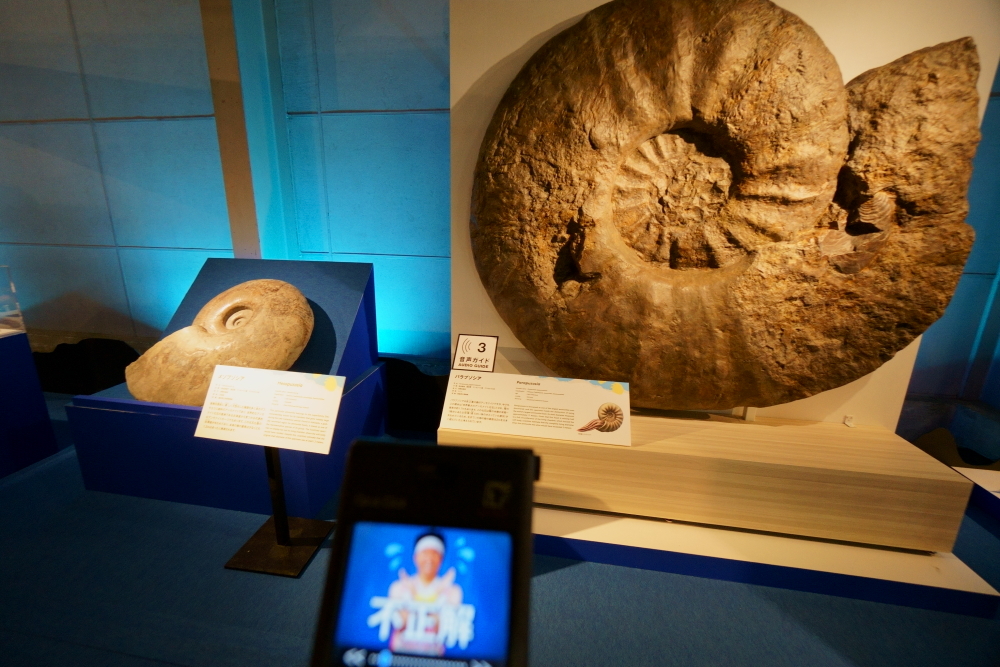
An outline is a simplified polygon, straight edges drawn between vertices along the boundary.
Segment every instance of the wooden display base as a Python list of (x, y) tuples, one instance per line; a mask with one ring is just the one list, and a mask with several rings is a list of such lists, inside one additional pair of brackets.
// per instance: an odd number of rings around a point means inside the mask
[(754, 422), (703, 413), (701, 419), (677, 419), (636, 415), (632, 417), (632, 447), (622, 447), (439, 428), (438, 444), (532, 448), (542, 459), (540, 482), (536, 483), (535, 502), (549, 505), (651, 517), (923, 551), (951, 552), (973, 486), (970, 481), (896, 435), (882, 428), (761, 418)]

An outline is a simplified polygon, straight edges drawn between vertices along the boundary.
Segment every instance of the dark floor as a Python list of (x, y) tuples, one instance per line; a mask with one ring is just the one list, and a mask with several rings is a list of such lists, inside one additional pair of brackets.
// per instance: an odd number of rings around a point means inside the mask
[[(264, 516), (84, 491), (72, 447), (0, 482), (0, 665), (203, 665), (207, 666), (306, 665), (329, 551), (324, 549), (299, 581), (226, 570), (221, 566), (263, 522)], [(532, 665), (824, 665), (1000, 666), (1000, 618), (985, 619), (672, 574), (537, 557), (532, 585)], [(963, 525), (955, 553), (995, 586), (1000, 588), (1000, 522), (973, 507)], [(50, 408), (58, 421), (60, 397), (50, 396)]]

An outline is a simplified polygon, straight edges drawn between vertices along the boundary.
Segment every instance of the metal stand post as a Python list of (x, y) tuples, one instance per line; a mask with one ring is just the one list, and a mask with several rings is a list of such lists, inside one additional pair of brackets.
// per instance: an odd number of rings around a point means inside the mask
[(278, 545), (291, 546), (291, 540), (289, 530), (280, 460), (280, 453), (277, 448), (264, 447), (267, 467), (269, 487), (271, 498), (276, 541)]
[(281, 471), (280, 450), (270, 447), (264, 447), (273, 514), (238, 552), (226, 563), (225, 568), (292, 577), (300, 576), (334, 526), (333, 522), (295, 517), (288, 517)]

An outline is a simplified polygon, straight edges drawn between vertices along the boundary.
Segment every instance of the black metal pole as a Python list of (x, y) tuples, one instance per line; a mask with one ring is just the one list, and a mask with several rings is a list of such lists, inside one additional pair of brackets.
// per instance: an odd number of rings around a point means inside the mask
[(264, 447), (267, 465), (268, 478), (272, 504), (274, 522), (277, 544), (290, 547), (291, 541), (289, 532), (288, 519), (281, 470), (279, 449), (271, 447)]

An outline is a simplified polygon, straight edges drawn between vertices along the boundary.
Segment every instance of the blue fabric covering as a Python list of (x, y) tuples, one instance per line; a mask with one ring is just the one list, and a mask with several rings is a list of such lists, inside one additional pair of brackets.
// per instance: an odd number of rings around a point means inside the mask
[(56, 453), (57, 448), (55, 434), (51, 425), (48, 410), (35, 368), (27, 335), (20, 333), (0, 337), (0, 367), (2, 374), (0, 381), (0, 478)]
[(969, 354), (976, 336), (979, 322), (985, 308), (989, 305), (988, 300), (994, 275), (963, 274), (943, 316), (928, 328), (922, 339), (908, 389), (908, 394), (942, 396), (958, 396), (961, 391), (966, 369), (969, 363)]
[[(0, 605), (0, 662), (6, 665), (146, 666), (163, 665), (234, 666), (306, 666), (329, 553), (324, 547), (299, 580), (226, 570), (222, 566), (263, 522), (260, 515), (83, 491), (73, 449), (68, 449), (0, 482)], [(690, 667), (728, 665), (780, 667), (989, 666), (1000, 664), (1000, 621), (696, 577), (536, 556), (532, 583), (531, 664), (536, 666), (685, 665)], [(995, 586), (1000, 585), (1000, 522), (972, 507), (964, 522), (955, 552)]]
[[(263, 451), (258, 447), (193, 436), (202, 408), (144, 402), (131, 399), (124, 384), (91, 396), (79, 396), (66, 408), (86, 487), (93, 490), (266, 514), (271, 511)], [(288, 512), (293, 516), (313, 518), (338, 492), (349, 445), (357, 436), (382, 434), (384, 419), (384, 370), (377, 364), (347, 385), (338, 414), (337, 425), (328, 455), (289, 450), (280, 451)]]
[(405, 354), (450, 360), (450, 259), (434, 257), (412, 257), (385, 255), (347, 255), (331, 254), (331, 258), (337, 261), (370, 261), (374, 266), (376, 281), (376, 299), (379, 326), (378, 331), (379, 350), (383, 354)]

